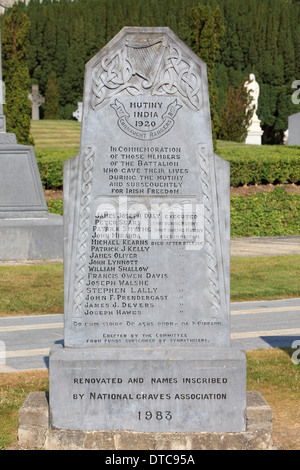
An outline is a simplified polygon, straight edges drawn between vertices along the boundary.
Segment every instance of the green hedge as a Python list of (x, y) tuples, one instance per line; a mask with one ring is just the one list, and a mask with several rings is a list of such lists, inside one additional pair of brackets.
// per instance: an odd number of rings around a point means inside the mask
[(231, 219), (231, 237), (277, 236), (296, 235), (300, 234), (300, 194), (288, 194), (282, 187), (276, 187), (272, 192), (258, 193), (247, 196), (231, 196), (231, 211), (230, 215)]
[[(300, 195), (292, 194), (288, 194), (283, 188), (277, 187), (272, 192), (264, 193), (258, 193), (247, 196), (231, 196), (231, 237), (279, 236), (296, 235), (300, 235)], [(48, 199), (47, 202), (49, 211), (58, 214), (63, 215), (63, 203), (62, 199)]]
[(63, 189), (63, 162), (74, 155), (72, 151), (64, 151), (49, 149), (44, 150), (36, 150), (35, 152), (38, 166), (42, 182), (44, 189), (59, 190)]
[(59, 198), (54, 198), (56, 199), (48, 199), (46, 200), (48, 208), (48, 211), (51, 213), (57, 214), (63, 216), (63, 199)]
[[(237, 147), (222, 147), (218, 149), (218, 155), (230, 162), (231, 182), (231, 186), (237, 187), (243, 185), (268, 184), (278, 184), (291, 183), (300, 184), (300, 147), (284, 146), (239, 146)], [(73, 151), (45, 150), (36, 151), (37, 161), (43, 185), (45, 189), (50, 189), (57, 190), (63, 188), (63, 161), (73, 156)]]
[(300, 183), (300, 147), (284, 146), (266, 146), (248, 147), (244, 146), (242, 147), (220, 148), (217, 153), (223, 158), (230, 162), (231, 186), (237, 187), (241, 185), (269, 184)]

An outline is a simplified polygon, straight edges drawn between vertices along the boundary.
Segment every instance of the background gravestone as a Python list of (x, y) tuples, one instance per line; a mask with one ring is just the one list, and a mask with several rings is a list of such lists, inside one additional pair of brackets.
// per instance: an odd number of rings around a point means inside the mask
[(230, 344), (230, 311), (230, 175), (229, 164), (213, 153), (211, 125), (206, 65), (167, 28), (125, 28), (86, 65), (80, 153), (64, 163), (64, 227), (65, 235), (64, 258), (64, 345), (54, 345), (50, 354), (50, 423), (53, 428), (76, 430), (118, 430), (160, 432), (179, 432), (194, 431), (232, 432), (245, 430), (246, 390), (246, 354), (241, 346)]
[(288, 121), (288, 145), (300, 145), (300, 112), (289, 116)]
[(74, 112), (73, 113), (73, 117), (77, 119), (78, 122), (81, 122), (82, 120), (82, 110), (83, 104), (82, 102), (78, 102), (78, 107), (76, 111)]
[(39, 92), (39, 88), (37, 84), (33, 85), (32, 86), (32, 92), (29, 96), (29, 98), (32, 104), (32, 120), (39, 120), (40, 118), (40, 114), (39, 109), (42, 104), (45, 103), (45, 99)]
[(63, 217), (48, 213), (48, 210), (33, 147), (18, 144), (14, 133), (0, 133), (0, 261), (14, 261), (59, 259), (63, 258)]
[[(21, 145), (17, 143), (16, 135), (12, 133), (6, 133), (6, 122), (1, 101), (0, 108), (0, 230), (0, 261), (15, 261), (61, 259), (63, 255), (63, 218), (58, 215), (48, 213), (47, 206), (33, 146)], [(1, 53), (0, 55), (0, 67), (1, 65)]]

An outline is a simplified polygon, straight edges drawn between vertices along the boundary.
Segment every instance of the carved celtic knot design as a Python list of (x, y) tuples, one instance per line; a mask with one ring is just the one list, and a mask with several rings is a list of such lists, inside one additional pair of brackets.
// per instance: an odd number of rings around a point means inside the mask
[(93, 91), (91, 106), (94, 109), (106, 99), (108, 99), (117, 94), (125, 90), (131, 95), (136, 95), (141, 94), (142, 90), (138, 84), (130, 83), (133, 73), (132, 67), (126, 55), (126, 50), (122, 49), (110, 58), (108, 56), (101, 61), (101, 66), (93, 69), (92, 76), (92, 93)]
[(152, 93), (156, 95), (180, 93), (183, 97), (188, 99), (190, 105), (197, 110), (199, 110), (202, 104), (201, 95), (201, 82), (199, 76), (195, 73), (194, 66), (187, 59), (183, 59), (182, 54), (179, 48), (171, 46), (169, 55), (166, 56), (164, 61), (165, 65), (160, 74), (160, 80), (156, 85)]
[(79, 227), (78, 241), (77, 256), (75, 270), (74, 308), (74, 317), (80, 317), (82, 305), (84, 298), (83, 289), (84, 291), (84, 281), (86, 265), (86, 260), (88, 244), (88, 233), (90, 212), (92, 179), (94, 162), (94, 149), (91, 147), (87, 147), (84, 152), (82, 182), (82, 188), (80, 196), (80, 204)]
[(104, 58), (96, 65), (92, 72), (92, 92), (91, 105), (93, 109), (104, 104), (106, 100), (125, 91), (129, 95), (133, 96), (149, 94), (154, 95), (170, 95), (179, 94), (193, 110), (199, 110), (202, 105), (202, 93), (200, 69), (196, 70), (197, 65), (184, 54), (179, 47), (168, 44), (164, 38), (159, 38), (154, 41), (148, 41), (139, 44), (126, 41), (125, 46), (111, 55)]
[(210, 294), (212, 308), (214, 313), (213, 317), (217, 317), (221, 316), (220, 286), (217, 268), (216, 249), (214, 218), (212, 203), (211, 186), (211, 180), (208, 156), (206, 150), (203, 146), (198, 145), (198, 153), (200, 158), (201, 178), (201, 186), (203, 197), (204, 213), (205, 246), (208, 269), (208, 276), (210, 288), (209, 292)]

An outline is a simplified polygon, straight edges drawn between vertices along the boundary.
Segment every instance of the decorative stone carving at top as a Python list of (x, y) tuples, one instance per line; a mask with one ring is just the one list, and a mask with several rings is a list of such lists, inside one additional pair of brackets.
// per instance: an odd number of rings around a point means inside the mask
[(195, 70), (195, 63), (181, 49), (177, 44), (173, 44), (165, 37), (159, 37), (141, 42), (130, 39), (126, 39), (125, 46), (112, 51), (110, 56), (106, 56), (94, 67), (92, 75), (92, 94), (91, 105), (93, 109), (104, 106), (107, 100), (120, 93), (134, 96), (147, 94), (168, 96), (177, 94), (192, 110), (199, 111), (202, 105), (202, 99), (201, 70)]

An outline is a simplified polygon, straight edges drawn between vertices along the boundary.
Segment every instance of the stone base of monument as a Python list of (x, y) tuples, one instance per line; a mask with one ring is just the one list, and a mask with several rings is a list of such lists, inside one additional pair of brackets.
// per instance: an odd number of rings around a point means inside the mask
[(244, 348), (238, 343), (234, 343), (229, 347), (190, 348), (186, 347), (137, 348), (68, 348), (56, 343), (50, 351), (49, 372), (49, 397), (42, 393), (30, 393), (20, 410), (19, 441), (21, 447), (51, 449), (153, 450), (174, 449), (246, 449), (251, 448), (268, 449), (272, 444), (272, 412), (260, 394), (246, 394), (246, 360)]
[(51, 350), (49, 360), (50, 422), (52, 428), (89, 431), (106, 430), (119, 430), (149, 432), (183, 432), (198, 431), (233, 432), (245, 430), (246, 392), (246, 360), (245, 351), (238, 342), (229, 347), (181, 347), (135, 348), (131, 347), (71, 348), (65, 347), (61, 344), (55, 344)]
[(255, 145), (261, 145), (263, 132), (261, 128), (260, 123), (261, 121), (255, 118), (252, 122), (247, 135), (245, 142), (246, 144)]
[(20, 447), (24, 449), (59, 450), (185, 450), (273, 450), (273, 433), (272, 410), (268, 404), (259, 392), (247, 392), (246, 427), (245, 431), (224, 433), (208, 432), (140, 432), (119, 430), (111, 431), (86, 431), (54, 429), (49, 426), (49, 398), (46, 392), (31, 392), (24, 401), (19, 413), (18, 439)]
[(40, 216), (34, 215), (27, 217), (22, 216), (18, 217), (0, 219), (0, 261), (6, 261), (46, 260), (63, 259), (63, 217), (55, 214), (46, 213)]

